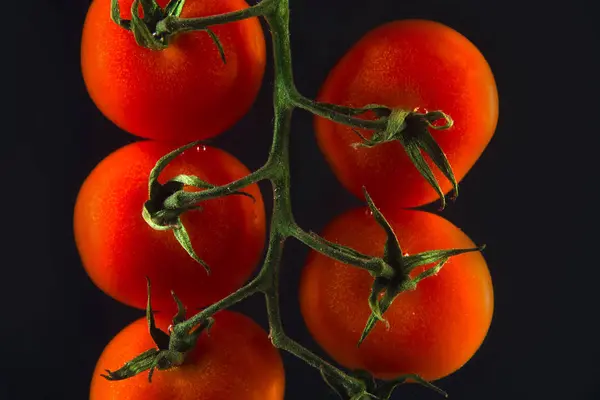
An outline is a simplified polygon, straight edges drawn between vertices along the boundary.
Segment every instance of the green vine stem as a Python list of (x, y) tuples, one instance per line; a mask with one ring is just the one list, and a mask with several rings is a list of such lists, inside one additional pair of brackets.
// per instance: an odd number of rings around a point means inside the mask
[[(433, 121), (442, 118), (451, 122), (450, 118), (439, 111), (426, 114), (388, 108), (384, 105), (369, 105), (359, 108), (316, 102), (301, 95), (294, 84), (289, 28), (289, 0), (264, 0), (244, 10), (206, 17), (185, 19), (179, 17), (184, 1), (172, 0), (164, 10), (158, 9), (155, 0), (138, 0), (144, 10), (153, 10), (154, 19), (134, 17), (129, 21), (121, 20), (118, 11), (118, 0), (113, 0), (112, 19), (123, 28), (142, 32), (144, 36), (138, 43), (158, 51), (167, 44), (170, 36), (192, 31), (207, 31), (211, 26), (259, 16), (265, 19), (271, 31), (275, 72), (274, 85), (274, 135), (268, 159), (261, 168), (238, 180), (222, 186), (214, 186), (195, 177), (180, 176), (160, 186), (157, 181), (158, 173), (179, 153), (195, 143), (183, 147), (165, 156), (158, 162), (149, 179), (149, 199), (143, 210), (144, 219), (155, 229), (172, 230), (187, 251), (207, 268), (195, 255), (179, 219), (182, 213), (195, 209), (202, 201), (227, 195), (242, 194), (245, 187), (263, 180), (271, 181), (274, 199), (267, 253), (258, 275), (238, 290), (186, 320), (182, 319), (182, 306), (174, 293), (180, 311), (174, 319), (168, 343), (153, 324), (152, 310), (149, 303), (147, 310), (150, 331), (158, 346), (144, 353), (105, 377), (112, 380), (125, 379), (146, 370), (162, 369), (183, 363), (185, 353), (203, 330), (209, 328), (214, 314), (228, 308), (254, 294), (261, 293), (265, 296), (271, 340), (274, 346), (292, 354), (319, 370), (325, 382), (342, 397), (353, 400), (368, 399), (388, 399), (396, 386), (410, 380), (445, 393), (416, 375), (406, 375), (390, 381), (378, 382), (361, 371), (345, 372), (324, 360), (288, 336), (283, 327), (279, 303), (280, 266), (286, 240), (292, 237), (314, 250), (350, 266), (367, 270), (374, 278), (373, 291), (368, 301), (372, 311), (371, 318), (367, 321), (361, 342), (377, 321), (384, 321), (383, 314), (401, 292), (414, 289), (419, 281), (435, 274), (450, 257), (483, 248), (436, 250), (405, 257), (394, 232), (365, 191), (365, 197), (374, 217), (388, 236), (382, 257), (372, 257), (324, 239), (299, 227), (295, 222), (291, 206), (289, 140), (293, 109), (298, 108), (353, 128), (374, 131), (373, 137), (364, 141), (363, 146), (369, 147), (392, 140), (406, 141), (407, 130), (414, 128), (408, 136), (433, 126)], [(435, 264), (414, 278), (409, 275), (414, 267)], [(203, 191), (189, 192), (183, 191), (183, 183), (201, 187)], [(372, 121), (358, 117), (368, 111), (374, 112), (377, 118)], [(445, 156), (436, 153), (440, 165), (444, 166)], [(451, 171), (442, 171), (453, 179)], [(428, 142), (427, 147), (436, 149)]]

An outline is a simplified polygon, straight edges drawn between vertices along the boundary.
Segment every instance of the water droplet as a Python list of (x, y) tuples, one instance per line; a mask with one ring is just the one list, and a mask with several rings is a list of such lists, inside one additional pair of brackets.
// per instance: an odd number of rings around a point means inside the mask
[(168, 326), (167, 330), (169, 334), (171, 334), (173, 330), (173, 326), (172, 324)]

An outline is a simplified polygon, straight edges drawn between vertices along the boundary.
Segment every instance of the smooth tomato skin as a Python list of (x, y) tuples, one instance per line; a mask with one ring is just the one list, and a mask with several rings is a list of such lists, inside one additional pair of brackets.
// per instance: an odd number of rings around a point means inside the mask
[[(189, 353), (183, 365), (169, 370), (156, 371), (150, 384), (147, 371), (124, 381), (108, 381), (99, 374), (105, 374), (105, 369), (115, 370), (134, 357), (151, 348), (156, 347), (149, 334), (146, 319), (142, 318), (132, 323), (115, 336), (104, 350), (97, 363), (91, 383), (90, 400), (221, 400), (225, 399), (256, 400), (283, 400), (285, 381), (283, 363), (277, 350), (273, 347), (264, 330), (248, 317), (235, 312), (223, 311), (217, 314), (209, 335), (202, 333), (195, 348)], [(168, 316), (157, 314), (157, 326), (165, 332), (170, 323)]]
[[(330, 72), (319, 93), (318, 101), (357, 107), (372, 103), (411, 110), (417, 107), (431, 111), (442, 110), (454, 119), (454, 127), (444, 131), (430, 131), (446, 154), (457, 180), (461, 180), (481, 155), (494, 133), (498, 118), (498, 93), (492, 72), (484, 57), (469, 40), (451, 28), (436, 22), (421, 20), (405, 20), (385, 24), (369, 32), (350, 49)], [(363, 185), (380, 208), (415, 207), (435, 201), (439, 197), (413, 165), (398, 142), (387, 143), (371, 148), (354, 148), (350, 145), (361, 140), (350, 128), (316, 116), (315, 127), (318, 143), (335, 174), (345, 188), (360, 198), (364, 198), (362, 190)], [(451, 190), (451, 184), (425, 156), (445, 194)], [(370, 136), (371, 132), (363, 131), (363, 135)]]
[[(250, 276), (262, 255), (266, 232), (264, 204), (257, 184), (244, 189), (253, 196), (256, 202), (245, 196), (235, 195), (201, 202), (202, 210), (185, 213), (182, 218), (196, 252), (211, 268), (210, 275), (186, 253), (176, 240), (172, 232), (153, 230), (142, 218), (142, 206), (148, 198), (148, 175), (157, 160), (176, 147), (167, 144), (150, 141), (143, 141), (124, 146), (109, 155), (97, 165), (84, 182), (77, 198), (74, 214), (75, 241), (85, 269), (94, 283), (107, 294), (128, 305), (144, 309), (146, 304), (146, 276), (152, 281), (153, 306), (158, 310), (175, 310), (175, 304), (169, 291), (174, 290), (189, 309), (208, 305), (224, 297), (240, 287)], [(215, 148), (201, 146), (186, 151), (169, 164), (160, 176), (161, 183), (179, 174), (195, 175), (208, 182), (219, 185), (226, 184), (249, 174), (249, 170), (232, 155)]]
[[(258, 20), (253, 18), (229, 24), (211, 27), (223, 45), (227, 63), (223, 64), (216, 46), (206, 32), (190, 32), (173, 37), (168, 48), (162, 51), (154, 51), (137, 46), (132, 33), (116, 25), (110, 18), (110, 0), (93, 0), (84, 23), (81, 51), (82, 72), (89, 94), (102, 113), (121, 128), (137, 136), (180, 144), (218, 135), (238, 121), (249, 109), (254, 101), (262, 82), (266, 59), (264, 34)], [(181, 18), (203, 17), (247, 8), (248, 4), (243, 0), (187, 0)], [(122, 18), (130, 19), (132, 0), (119, 0)], [(169, 1), (157, 0), (157, 4), (164, 7)]]
[[(312, 251), (302, 274), (300, 290), (301, 311), (309, 331), (324, 350), (343, 366), (352, 369), (364, 369), (383, 379), (390, 379), (408, 373), (416, 373), (429, 380), (439, 379), (455, 371), (468, 361), (480, 346), (486, 335), (491, 322), (493, 310), (493, 288), (486, 262), (480, 253), (470, 253), (453, 257), (436, 276), (421, 281), (415, 291), (401, 293), (384, 316), (392, 326), (389, 331), (379, 322), (359, 348), (357, 344), (370, 313), (367, 299), (374, 279), (368, 272), (333, 260)], [(475, 247), (473, 242), (460, 230), (448, 221), (436, 215), (419, 211), (400, 210), (389, 219), (405, 252), (411, 254), (434, 249)], [(350, 210), (332, 221), (326, 228), (323, 235), (326, 239), (351, 247), (365, 254), (381, 256), (386, 237), (366, 208)], [(413, 272), (423, 272), (424, 267)]]

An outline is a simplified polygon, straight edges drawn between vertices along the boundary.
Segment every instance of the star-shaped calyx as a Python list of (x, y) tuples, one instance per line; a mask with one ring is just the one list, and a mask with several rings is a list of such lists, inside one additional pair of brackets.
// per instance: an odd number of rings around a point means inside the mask
[[(382, 260), (394, 270), (393, 276), (375, 276), (368, 301), (371, 313), (357, 345), (363, 342), (374, 327), (377, 321), (381, 321), (389, 327), (389, 322), (382, 316), (390, 307), (399, 294), (406, 291), (415, 290), (419, 282), (437, 274), (450, 257), (470, 252), (483, 250), (485, 246), (465, 249), (455, 249), (433, 250), (411, 255), (405, 255), (398, 239), (390, 224), (373, 202), (367, 191), (363, 188), (365, 198), (374, 218), (386, 234), (387, 238), (383, 251)], [(433, 264), (415, 277), (409, 275), (418, 267)]]
[[(212, 318), (208, 318), (198, 325), (189, 330), (173, 329), (172, 334), (170, 335), (156, 327), (153, 311), (151, 305), (151, 286), (149, 278), (147, 281), (148, 299), (146, 311), (146, 315), (148, 323), (149, 333), (157, 347), (148, 350), (127, 362), (120, 368), (114, 371), (106, 370), (106, 374), (101, 375), (106, 379), (113, 381), (128, 379), (145, 371), (149, 371), (148, 378), (150, 383), (155, 370), (164, 370), (184, 364), (186, 354), (194, 348), (198, 339), (203, 332), (208, 332), (214, 321)], [(177, 326), (185, 321), (185, 307), (173, 291), (171, 292), (174, 299), (177, 304), (178, 310), (177, 314), (172, 319), (173, 326)]]
[[(210, 268), (195, 252), (188, 233), (181, 219), (181, 215), (186, 212), (199, 211), (203, 208), (196, 203), (188, 204), (187, 199), (195, 193), (184, 190), (185, 186), (201, 189), (212, 189), (218, 187), (195, 176), (187, 175), (179, 175), (162, 184), (158, 180), (160, 174), (172, 160), (185, 151), (201, 143), (197, 141), (181, 147), (160, 158), (149, 174), (149, 200), (145, 202), (142, 212), (143, 217), (147, 224), (156, 230), (171, 230), (180, 244), (187, 253), (210, 273)], [(225, 195), (242, 195), (255, 199), (249, 194), (242, 191), (232, 191)]]
[[(131, 7), (131, 21), (121, 18), (119, 0), (111, 0), (111, 18), (115, 23), (123, 28), (132, 32), (138, 45), (156, 51), (164, 50), (168, 47), (171, 34), (163, 31), (157, 28), (161, 22), (173, 18), (178, 18), (181, 14), (185, 4), (185, 0), (170, 0), (165, 8), (161, 8), (155, 0), (134, 0)], [(223, 63), (227, 63), (223, 47), (220, 41), (213, 31), (207, 27), (202, 30), (209, 35), (217, 47)], [(143, 12), (143, 17), (140, 16), (140, 7)]]

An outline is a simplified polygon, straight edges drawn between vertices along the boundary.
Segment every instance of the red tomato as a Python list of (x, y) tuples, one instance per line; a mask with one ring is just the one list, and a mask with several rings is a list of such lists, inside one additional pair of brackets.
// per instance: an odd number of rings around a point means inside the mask
[[(320, 91), (318, 101), (356, 107), (360, 107), (371, 103), (412, 110), (418, 107), (430, 111), (441, 110), (453, 117), (454, 125), (450, 130), (430, 132), (446, 154), (457, 180), (462, 179), (479, 157), (495, 132), (498, 116), (498, 95), (493, 75), (484, 57), (470, 41), (453, 29), (435, 22), (420, 20), (405, 20), (386, 24), (368, 33), (343, 57), (330, 73)], [(439, 196), (419, 173), (407, 156), (399, 142), (386, 143), (370, 148), (353, 148), (351, 144), (361, 141), (351, 128), (317, 116), (315, 126), (319, 145), (335, 174), (344, 186), (358, 197), (363, 198), (362, 187), (365, 186), (378, 207), (417, 207), (436, 200)], [(426, 156), (427, 161), (445, 193), (450, 192), (451, 184)], [(365, 131), (364, 135), (368, 137), (373, 133)]]
[[(167, 50), (155, 51), (138, 46), (132, 33), (116, 25), (110, 18), (111, 0), (94, 0), (89, 9), (83, 31), (81, 54), (83, 76), (91, 97), (101, 111), (122, 129), (138, 136), (181, 144), (218, 135), (239, 120), (250, 109), (261, 85), (266, 61), (264, 36), (259, 21), (255, 18), (211, 28), (219, 38), (223, 46), (227, 63), (223, 63), (215, 44), (206, 32), (194, 32), (181, 34), (172, 38)], [(186, 0), (181, 18), (203, 17), (247, 8), (248, 4), (243, 0)], [(132, 0), (119, 0), (122, 19), (130, 19)], [(169, 1), (157, 0), (157, 4), (164, 7)]]
[[(149, 141), (144, 141), (128, 145), (114, 152), (100, 162), (83, 183), (75, 205), (74, 222), (75, 239), (85, 269), (96, 285), (109, 295), (126, 304), (140, 308), (146, 305), (146, 276), (153, 282), (153, 305), (158, 310), (176, 310), (169, 290), (174, 290), (188, 308), (209, 305), (236, 290), (249, 278), (261, 256), (266, 232), (264, 206), (258, 186), (253, 185), (243, 189), (255, 198), (256, 202), (247, 196), (235, 195), (201, 202), (202, 210), (185, 213), (182, 218), (196, 252), (211, 268), (211, 275), (187, 254), (170, 231), (155, 231), (142, 219), (142, 208), (148, 197), (148, 175), (157, 160), (174, 149), (171, 145)], [(212, 184), (223, 185), (249, 174), (248, 169), (230, 154), (215, 148), (200, 146), (186, 151), (167, 166), (160, 177), (161, 183), (179, 174), (195, 175)]]
[[(226, 399), (255, 400), (283, 400), (285, 382), (283, 364), (279, 353), (272, 345), (263, 329), (248, 317), (238, 313), (224, 311), (217, 314), (209, 334), (202, 333), (195, 348), (188, 354), (183, 365), (167, 370), (156, 371), (150, 384), (147, 372), (121, 381), (109, 381), (100, 376), (107, 369), (115, 370), (136, 356), (149, 349), (156, 347), (149, 334), (146, 319), (142, 318), (134, 322), (117, 334), (104, 350), (97, 363), (91, 384), (90, 400), (222, 400)], [(162, 314), (156, 316), (157, 327), (165, 332), (170, 322), (166, 315)]]
[[(480, 253), (468, 253), (451, 258), (437, 275), (421, 281), (416, 290), (400, 294), (384, 315), (391, 325), (388, 331), (383, 323), (378, 323), (359, 348), (357, 344), (370, 313), (368, 301), (373, 278), (367, 271), (340, 263), (320, 254), (312, 252), (301, 278), (300, 296), (301, 310), (309, 330), (321, 347), (340, 364), (351, 369), (364, 369), (385, 380), (409, 373), (416, 373), (428, 380), (439, 379), (455, 371), (470, 359), (482, 343), (490, 325), (493, 311), (493, 288), (486, 262)], [(475, 245), (462, 231), (445, 219), (430, 213), (403, 210), (388, 219), (406, 253), (413, 254), (428, 250), (454, 248), (471, 248)], [(386, 239), (385, 233), (365, 208), (350, 211), (338, 217), (326, 227), (323, 236), (328, 240), (348, 246), (369, 255), (381, 256)], [(418, 274), (430, 265), (416, 269), (411, 276)]]

